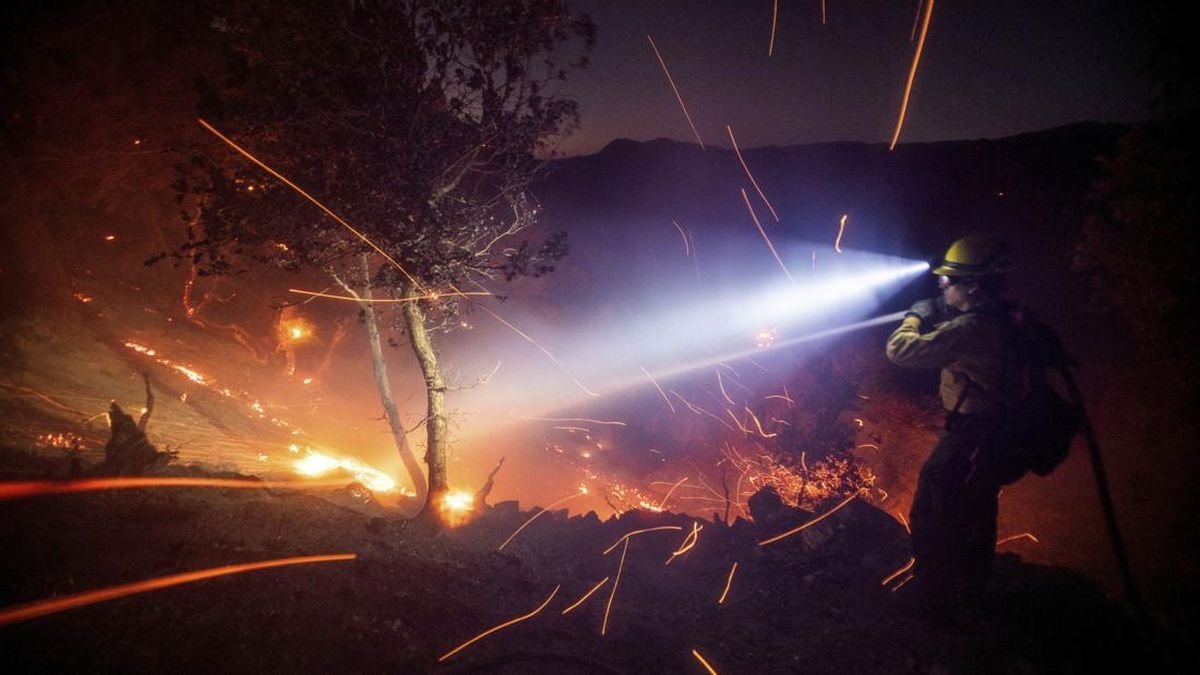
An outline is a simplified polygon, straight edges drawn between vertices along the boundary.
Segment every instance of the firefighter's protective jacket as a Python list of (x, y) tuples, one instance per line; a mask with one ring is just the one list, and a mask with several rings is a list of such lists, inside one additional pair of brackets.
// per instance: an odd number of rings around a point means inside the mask
[[(1007, 308), (999, 303), (986, 302), (937, 325), (930, 332), (920, 333), (921, 321), (914, 315), (908, 315), (887, 340), (886, 354), (893, 363), (904, 367), (941, 369), (940, 395), (945, 409), (952, 410), (961, 402), (958, 411), (966, 414), (997, 413), (1012, 404), (1014, 387), (1006, 383), (1005, 360), (1009, 331)], [(968, 385), (972, 388), (963, 399), (963, 394)]]

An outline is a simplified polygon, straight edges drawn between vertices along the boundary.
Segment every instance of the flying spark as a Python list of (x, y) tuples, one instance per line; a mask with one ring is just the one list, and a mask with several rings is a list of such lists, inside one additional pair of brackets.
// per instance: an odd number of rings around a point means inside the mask
[(651, 382), (666, 403), (672, 414), (676, 413), (675, 408), (666, 394), (659, 385), (651, 373), (641, 366), (638, 366)]
[(277, 567), (324, 562), (354, 560), (358, 555), (351, 553), (286, 558), (225, 566), (155, 578), (93, 591), (89, 591), (16, 606), (0, 610), (0, 626), (28, 620), (76, 608), (155, 590), (221, 576)]
[(610, 577), (606, 577), (596, 584), (575, 602), (570, 605), (561, 612), (562, 615), (565, 615), (578, 607), (609, 581)]
[(660, 511), (665, 510), (666, 503), (677, 488), (688, 480), (687, 475), (672, 485), (672, 486), (660, 503), (658, 509)]
[(273, 169), (224, 135), (203, 119), (196, 119), (200, 125), (239, 153), (300, 194), (371, 247), (405, 275), (408, 280), (419, 290), (424, 290), (423, 285), (404, 268), (381, 248), (319, 201), (294, 183)]
[(735, 560), (732, 565), (728, 574), (726, 583), (722, 592), (718, 600), (719, 605), (724, 603), (730, 590), (733, 579), (738, 566), (738, 564)]
[(1019, 539), (1026, 538), (1036, 543), (1041, 543), (1032, 533), (1025, 532), (1007, 537), (997, 541), (996, 545), (999, 546)]
[(771, 24), (771, 30), (768, 51), (768, 56), (773, 56), (775, 41), (777, 23), (778, 13), (778, 0), (774, 0)]
[(696, 649), (692, 649), (692, 654), (706, 670), (710, 675), (718, 675), (717, 671), (712, 667)]
[(730, 125), (726, 125), (727, 130), (731, 143), (731, 145), (743, 169), (757, 193), (763, 201), (770, 211), (775, 222), (779, 222), (780, 220), (772, 205), (765, 195), (752, 174), (740, 151)]
[(627, 541), (632, 537), (636, 535), (656, 531), (665, 531), (667, 530), (682, 531), (682, 526), (657, 526), (653, 527), (635, 530), (625, 534), (608, 548), (602, 552), (605, 556), (623, 542)]
[(723, 380), (719, 368), (714, 372), (716, 372), (719, 389), (725, 401), (730, 405), (735, 405), (735, 403), (732, 399), (728, 394), (724, 386)]
[(544, 602), (531, 612), (507, 621), (487, 630), (462, 644), (438, 658), (439, 663), (444, 661), (473, 643), (491, 634), (513, 625), (531, 618), (541, 612), (551, 601), (557, 593), (561, 586), (556, 586)]
[(535, 520), (544, 514), (548, 512), (554, 507), (571, 499), (587, 494), (587, 488), (582, 486), (578, 491), (552, 503), (535, 514), (519, 527), (498, 547), (497, 551), (502, 551), (518, 534)]
[(612, 426), (627, 426), (627, 423), (622, 421), (608, 421), (589, 418), (556, 418), (513, 415), (520, 419), (535, 421), (560, 422), (581, 422)]
[(765, 540), (758, 542), (759, 547), (774, 543), (799, 532), (818, 523), (828, 517), (842, 508), (858, 496), (856, 492), (824, 514), (793, 529)]
[(915, 563), (915, 558), (910, 558), (910, 560), (904, 565), (890, 574), (881, 581), (881, 586), (886, 586), (893, 580), (911, 569)]
[(666, 64), (651, 36), (646, 35), (670, 85), (675, 94), (687, 121), (702, 150), (706, 148), (696, 128), (679, 91), (670, 74)]
[(923, 0), (918, 0), (915, 14), (910, 36), (910, 42), (915, 40), (917, 29), (920, 24), (921, 11), (923, 6)]
[(755, 213), (744, 188), (740, 191), (746, 206), (756, 226), (771, 252), (787, 277), (794, 285), (796, 282), (781, 259), (771, 241), (767, 235)]
[[(530, 336), (494, 312), (480, 304), (474, 305), (482, 310), (537, 348), (545, 355), (579, 388), (587, 395), (593, 397), (599, 397), (599, 394), (589, 389), (572, 374), (563, 363), (548, 350)], [(459, 290), (458, 293), (463, 294)]]
[(606, 635), (607, 625), (611, 609), (623, 570), (623, 566), (629, 543), (628, 538), (624, 538), (625, 542), (619, 564), (617, 574), (606, 605), (601, 632), (601, 636)]
[(345, 486), (345, 480), (308, 481), (304, 482), (288, 481), (261, 481), (230, 479), (186, 478), (165, 478), (108, 478), (56, 481), (0, 482), (0, 501), (6, 501), (44, 495), (68, 494), (103, 490), (172, 487), (203, 487), (245, 489), (293, 489), (309, 487)]
[(888, 150), (894, 150), (899, 138), (904, 121), (916, 72), (926, 38), (934, 4), (934, 0), (927, 0), (920, 35), (908, 77), (897, 124)]
[(698, 534), (704, 527), (694, 520), (692, 529), (681, 544), (679, 548), (673, 552), (664, 564), (668, 565), (677, 557), (689, 551), (694, 547), (698, 540)]
[(671, 220), (672, 223), (678, 231), (683, 240), (685, 247), (685, 257), (689, 257), (691, 254), (691, 250), (687, 234), (677, 221)]
[[(451, 294), (429, 293), (401, 298), (372, 298), (368, 300), (358, 297), (331, 294), (320, 292), (289, 288), (289, 292), (306, 296), (330, 299), (351, 301), (366, 304), (405, 303), (426, 300), (436, 300)], [(495, 294), (484, 291), (461, 291), (452, 295), (479, 296), (491, 297)]]
[(848, 214), (843, 214), (840, 219), (839, 228), (834, 246), (836, 252), (841, 253), (843, 252), (841, 248), (841, 242), (843, 235)]

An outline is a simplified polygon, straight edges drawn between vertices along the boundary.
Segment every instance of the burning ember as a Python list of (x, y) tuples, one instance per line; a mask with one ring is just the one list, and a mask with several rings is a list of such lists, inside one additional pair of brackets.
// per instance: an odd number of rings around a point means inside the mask
[(460, 490), (452, 490), (443, 496), (439, 507), (440, 514), (448, 525), (457, 526), (466, 522), (475, 508), (475, 497), (472, 493)]
[[(398, 491), (402, 494), (407, 495), (413, 494), (399, 487), (394, 480), (382, 472), (352, 458), (337, 458), (305, 448), (307, 455), (295, 462), (294, 467), (298, 474), (313, 477), (318, 477), (338, 469), (342, 469), (353, 475), (357, 481), (361, 483), (369, 489), (376, 492), (387, 492)], [(297, 453), (298, 449), (288, 448)]]

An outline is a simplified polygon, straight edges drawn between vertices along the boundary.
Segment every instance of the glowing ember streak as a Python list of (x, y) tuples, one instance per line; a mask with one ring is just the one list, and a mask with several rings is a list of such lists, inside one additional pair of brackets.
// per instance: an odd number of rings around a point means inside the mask
[(571, 499), (588, 494), (586, 487), (582, 486), (578, 491), (552, 503), (531, 517), (516, 530), (498, 547), (497, 551), (502, 551), (518, 534), (535, 520), (549, 511), (554, 507)]
[(1036, 543), (1041, 543), (1032, 533), (1025, 532), (1007, 537), (998, 541), (996, 545), (999, 546), (1022, 538), (1026, 538)]
[(858, 445), (855, 449), (860, 449), (867, 448), (879, 450), (879, 446), (875, 444), (867, 444), (862, 444)]
[(762, 541), (758, 542), (759, 547), (774, 543), (799, 532), (818, 523), (828, 517), (842, 508), (858, 496), (857, 493), (848, 497), (832, 509), (820, 516), (804, 524), (778, 535)]
[(839, 229), (835, 241), (834, 247), (836, 252), (841, 253), (843, 252), (840, 245), (841, 243), (848, 214), (843, 214), (840, 219)]
[(822, 0), (821, 4), (822, 18), (822, 23), (824, 26), (827, 22), (826, 5), (826, 1)]
[(901, 511), (896, 511), (899, 520), (904, 527), (907, 533), (910, 535), (912, 534), (910, 525), (907, 519)]
[(906, 577), (899, 583), (890, 590), (893, 592), (895, 592), (914, 579), (916, 576), (911, 574)]
[(571, 374), (564, 364), (548, 350), (531, 337), (512, 324), (481, 304), (476, 304), (475, 306), (491, 316), (544, 353), (554, 364), (558, 366), (563, 373), (585, 393), (592, 397), (599, 397), (600, 395), (590, 390)]
[(749, 407), (745, 407), (746, 412), (749, 414), (755, 425), (760, 436), (766, 439), (777, 437), (779, 433), (766, 433), (763, 429), (761, 424), (758, 418)]
[(643, 367), (638, 366), (651, 382), (664, 400), (673, 414), (675, 414), (676, 410), (670, 400), (650, 372)]
[(725, 400), (730, 406), (736, 404), (728, 394), (724, 386), (722, 377), (719, 369), (715, 371), (717, 376), (718, 383), (720, 392)]
[(226, 566), (150, 579), (123, 585), (30, 603), (0, 610), (0, 626), (28, 620), (67, 610), (155, 590), (216, 577), (270, 568), (312, 563), (352, 560), (356, 558), (356, 554), (350, 553), (286, 558)]
[(664, 510), (667, 502), (677, 488), (688, 480), (687, 475), (672, 485), (672, 486), (659, 505), (659, 511)]
[(735, 561), (732, 565), (727, 577), (727, 581), (718, 601), (718, 604), (723, 604), (727, 597), (729, 591), (736, 571), (739, 564)]
[(681, 95), (670, 74), (666, 64), (651, 36), (646, 35), (670, 85), (675, 94), (687, 121), (702, 150), (706, 149), (695, 126), (683, 100)]
[(520, 622), (531, 618), (539, 613), (547, 606), (557, 593), (561, 586), (556, 586), (555, 588), (542, 604), (529, 613), (515, 618), (505, 622), (487, 630), (462, 644), (438, 658), (439, 663), (444, 661), (468, 646), (491, 634)]
[(360, 232), (311, 195), (228, 138), (204, 120), (197, 118), (200, 125), (239, 153), (300, 194), (371, 247), (405, 275), (408, 280), (419, 290), (424, 290), (423, 286), (402, 266), (382, 249)]
[(306, 482), (284, 481), (260, 481), (229, 479), (173, 478), (110, 478), (61, 481), (0, 482), (0, 502), (37, 496), (76, 493), (102, 490), (169, 487), (203, 487), (249, 489), (265, 489), (340, 486), (345, 484), (345, 480), (310, 481)]
[(718, 675), (717, 671), (710, 665), (696, 649), (692, 649), (692, 654), (700, 663), (707, 671), (711, 675)]
[(706, 415), (720, 423), (731, 431), (737, 431), (734, 427), (730, 425), (722, 419), (704, 408), (694, 405), (685, 399), (673, 389), (668, 391), (673, 394), (682, 402), (694, 413), (698, 415)]
[(692, 529), (681, 544), (679, 548), (670, 555), (669, 559), (663, 564), (669, 564), (677, 557), (687, 552), (694, 547), (698, 540), (698, 534), (704, 527), (694, 520)]
[(881, 581), (881, 585), (885, 586), (893, 580), (911, 569), (915, 563), (915, 558), (910, 558), (910, 560), (904, 565), (886, 577)]
[(73, 297), (80, 302), (86, 304), (92, 302), (93, 298), (81, 292), (74, 292)]
[(740, 191), (746, 206), (756, 226), (771, 252), (786, 276), (794, 284), (795, 280), (786, 267), (766, 233), (758, 219), (743, 187)]
[(688, 236), (687, 235), (683, 228), (679, 225), (677, 221), (673, 220), (672, 219), (672, 223), (678, 231), (682, 238), (685, 245), (685, 257), (690, 256), (691, 252)]
[(917, 28), (920, 22), (921, 12), (923, 5), (923, 0), (918, 0), (912, 28), (910, 36), (910, 42), (915, 40)]
[(520, 419), (536, 421), (561, 422), (583, 422), (613, 426), (628, 426), (624, 421), (607, 421), (589, 418), (552, 418), (515, 415)]
[(624, 535), (615, 542), (607, 549), (603, 553), (605, 556), (623, 542), (628, 541), (632, 536), (655, 531), (663, 531), (667, 530), (682, 531), (682, 526), (656, 526), (632, 531)]
[(777, 399), (782, 400), (788, 403), (789, 407), (794, 404), (794, 400), (789, 397), (785, 395), (769, 395), (764, 398), (767, 399)]
[(896, 127), (888, 150), (894, 150), (899, 138), (905, 117), (916, 72), (926, 38), (934, 4), (934, 0), (928, 0), (925, 6), (925, 11), (919, 39), (910, 70)]
[(602, 624), (601, 634), (602, 636), (606, 634), (608, 620), (613, 602), (619, 583), (623, 569), (624, 562), (628, 548), (629, 541), (626, 537), (624, 540), (625, 544), (623, 548), (616, 577), (608, 599)]
[[(310, 291), (288, 288), (289, 292), (307, 296), (331, 299), (352, 301), (367, 304), (404, 303), (425, 300), (436, 300), (448, 294), (430, 293), (402, 298), (373, 298), (368, 301), (361, 298)], [(456, 295), (493, 297), (493, 293), (478, 291), (459, 291)]]
[(768, 56), (773, 56), (776, 32), (778, 12), (778, 0), (774, 0), (773, 5), (773, 9), (771, 25), (771, 30), (768, 51)]
[(755, 179), (743, 157), (738, 146), (730, 125), (726, 125), (727, 130), (731, 143), (733, 149), (743, 169), (757, 193), (766, 205), (771, 213), (773, 218), (777, 223), (780, 220), (776, 212)]
[(609, 581), (610, 577), (606, 577), (595, 585), (576, 601), (562, 611), (561, 614), (565, 615), (578, 607)]

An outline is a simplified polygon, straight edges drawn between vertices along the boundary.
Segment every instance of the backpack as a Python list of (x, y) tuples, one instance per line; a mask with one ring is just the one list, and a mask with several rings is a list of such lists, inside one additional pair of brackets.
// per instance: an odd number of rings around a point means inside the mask
[(1050, 326), (1033, 318), (1027, 311), (1018, 308), (1008, 311), (1008, 333), (1004, 358), (1004, 381), (1015, 388), (1011, 400), (1017, 401), (1002, 414), (1010, 456), (1016, 468), (1031, 471), (1040, 476), (1047, 476), (1067, 459), (1074, 436), (1083, 428), (1084, 414), (1079, 402), (1066, 400), (1052, 385), (1049, 376), (1055, 369), (1065, 374), (1066, 369), (1076, 365), (1065, 352), (1060, 338)]

